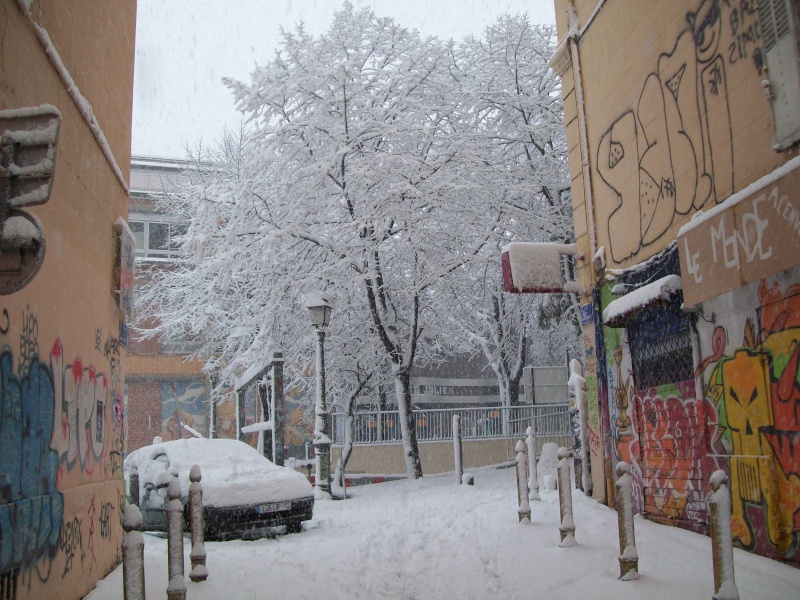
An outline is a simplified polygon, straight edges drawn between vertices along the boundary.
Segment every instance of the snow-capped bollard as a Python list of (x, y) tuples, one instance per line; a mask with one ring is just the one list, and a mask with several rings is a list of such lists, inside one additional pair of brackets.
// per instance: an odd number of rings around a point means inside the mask
[(638, 579), (638, 554), (635, 543), (635, 536), (633, 516), (633, 482), (630, 472), (630, 464), (620, 460), (616, 467), (617, 480), (615, 484), (615, 500), (618, 519), (620, 554), (619, 558), (620, 572), (619, 579), (626, 581)]
[(735, 581), (731, 526), (731, 501), (727, 485), (729, 478), (723, 470), (717, 470), (710, 476), (710, 483), (713, 493), (709, 499), (710, 527), (710, 533), (712, 544), (712, 550), (714, 585), (715, 592), (712, 600), (739, 600), (740, 596)]
[(559, 528), (561, 539), (559, 546), (563, 548), (575, 546), (576, 542), (574, 535), (575, 529), (572, 506), (570, 467), (568, 456), (570, 452), (565, 448), (561, 447), (558, 451), (558, 456), (559, 460), (557, 469), (558, 473), (558, 485), (559, 499), (561, 523)]
[(529, 499), (539, 501), (540, 499), (536, 460), (535, 441), (535, 435), (533, 426), (529, 426), (526, 431), (526, 442), (528, 461), (528, 473)]
[(186, 596), (186, 585), (184, 577), (183, 525), (183, 507), (181, 503), (181, 490), (176, 469), (171, 469), (168, 490), (167, 526), (168, 548), (168, 580), (167, 594), (168, 600), (184, 600)]
[(138, 506), (129, 503), (124, 509), (122, 525), (125, 532), (122, 542), (123, 576), (124, 600), (145, 600), (144, 548), (144, 541), (141, 532), (143, 521)]
[(460, 415), (456, 414), (452, 417), (453, 440), (454, 448), (454, 455), (455, 477), (458, 485), (462, 484), (463, 470), (462, 447), (462, 441), (460, 429)]
[(522, 440), (519, 440), (516, 445), (515, 450), (517, 452), (516, 459), (518, 498), (518, 515), (520, 523), (531, 523), (531, 511), (528, 497), (527, 468), (526, 447)]
[(139, 483), (138, 464), (133, 460), (130, 467), (129, 482), (129, 503), (135, 506), (139, 507), (139, 496), (140, 494)]
[(204, 547), (204, 510), (202, 498), (203, 494), (201, 482), (201, 471), (199, 465), (193, 465), (190, 471), (189, 479), (191, 483), (189, 487), (191, 546), (190, 558), (192, 566), (189, 576), (193, 582), (205, 581), (209, 575), (206, 565), (206, 551)]
[(588, 496), (592, 495), (591, 465), (590, 462), (589, 445), (588, 408), (587, 403), (586, 380), (581, 376), (582, 366), (578, 360), (574, 359), (570, 363), (570, 370), (571, 374), (568, 384), (570, 390), (574, 393), (576, 406), (578, 412), (580, 436), (581, 480), (581, 487), (584, 493)]

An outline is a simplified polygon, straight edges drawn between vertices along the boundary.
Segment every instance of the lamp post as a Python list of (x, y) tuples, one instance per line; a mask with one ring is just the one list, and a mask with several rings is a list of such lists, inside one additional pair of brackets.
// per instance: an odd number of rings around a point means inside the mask
[(309, 312), (312, 325), (316, 328), (317, 336), (316, 367), (317, 388), (315, 408), (315, 424), (313, 444), (316, 450), (316, 470), (315, 477), (317, 497), (330, 497), (331, 483), (330, 455), (332, 442), (330, 436), (330, 417), (327, 411), (325, 393), (324, 348), (325, 330), (329, 322), (332, 306), (321, 293), (310, 293), (306, 299), (305, 306)]

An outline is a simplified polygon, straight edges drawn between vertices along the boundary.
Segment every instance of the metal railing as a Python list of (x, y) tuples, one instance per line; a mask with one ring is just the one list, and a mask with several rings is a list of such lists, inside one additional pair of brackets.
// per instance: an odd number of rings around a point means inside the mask
[[(537, 439), (541, 444), (550, 441), (563, 445), (565, 437), (569, 440), (571, 433), (571, 423), (567, 404), (531, 405), (507, 407), (487, 407), (440, 409), (419, 409), (413, 411), (418, 442), (452, 440), (452, 416), (458, 414), (461, 418), (461, 435), (464, 440), (523, 438), (528, 426), (534, 425)], [(402, 440), (398, 411), (369, 411), (355, 413), (353, 417), (353, 444), (365, 444), (397, 443)], [(333, 441), (335, 445), (344, 445), (347, 422), (347, 416), (337, 407), (332, 407)]]

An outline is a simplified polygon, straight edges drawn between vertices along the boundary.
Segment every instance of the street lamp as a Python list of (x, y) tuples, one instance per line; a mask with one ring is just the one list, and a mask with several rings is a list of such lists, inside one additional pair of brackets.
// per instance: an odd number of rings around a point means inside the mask
[(325, 329), (328, 325), (332, 306), (321, 293), (311, 293), (306, 298), (305, 306), (309, 312), (312, 325), (316, 328), (317, 336), (316, 369), (317, 387), (315, 409), (315, 424), (313, 444), (316, 450), (316, 471), (315, 476), (317, 496), (330, 497), (331, 486), (330, 459), (331, 446), (332, 442), (330, 436), (330, 417), (326, 408), (325, 387), (324, 356), (324, 347)]

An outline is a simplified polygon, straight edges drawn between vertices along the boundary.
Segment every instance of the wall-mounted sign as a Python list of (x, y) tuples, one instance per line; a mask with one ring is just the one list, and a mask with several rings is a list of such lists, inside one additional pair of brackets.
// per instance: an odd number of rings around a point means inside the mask
[(682, 228), (677, 235), (685, 306), (694, 306), (706, 300), (800, 264), (800, 156), (735, 195), (704, 215), (700, 214)]
[(44, 231), (38, 219), (24, 209), (28, 207), (44, 204), (49, 200), (53, 181), (60, 120), (60, 113), (55, 107), (48, 105), (36, 107), (0, 111), (0, 295), (7, 295), (19, 291), (33, 279), (43, 263), (46, 248)]
[(519, 242), (513, 242), (502, 248), (501, 257), (504, 291), (512, 293), (546, 293), (569, 292), (579, 293), (583, 291), (576, 281), (567, 281), (564, 276), (566, 257), (577, 255), (576, 244)]
[(593, 305), (594, 304), (590, 303), (580, 305), (581, 319), (581, 324), (585, 325), (593, 321)]

